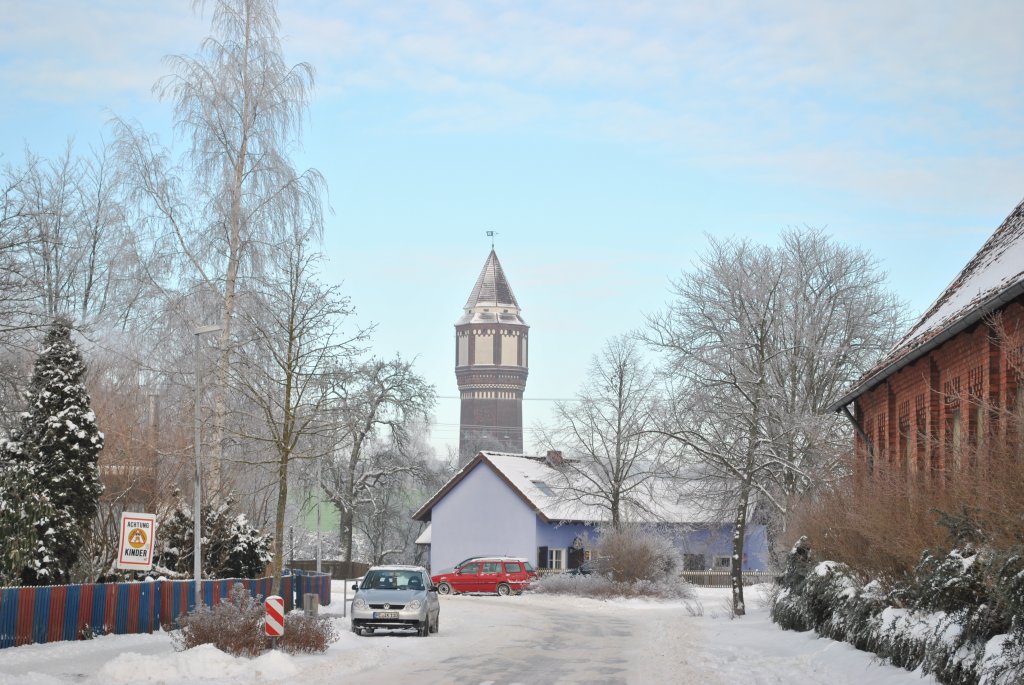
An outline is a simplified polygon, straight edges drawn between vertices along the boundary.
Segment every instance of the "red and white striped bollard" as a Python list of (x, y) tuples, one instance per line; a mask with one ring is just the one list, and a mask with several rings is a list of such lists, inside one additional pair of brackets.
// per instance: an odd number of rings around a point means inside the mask
[(266, 612), (265, 619), (265, 634), (270, 637), (272, 642), (272, 648), (276, 649), (276, 639), (284, 634), (284, 599), (280, 596), (273, 595), (267, 597), (264, 603)]

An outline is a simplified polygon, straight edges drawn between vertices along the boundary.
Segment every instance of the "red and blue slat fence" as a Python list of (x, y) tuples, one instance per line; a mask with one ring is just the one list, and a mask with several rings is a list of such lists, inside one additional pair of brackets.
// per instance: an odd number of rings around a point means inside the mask
[(318, 595), (320, 605), (329, 605), (331, 598), (331, 575), (326, 573), (318, 573), (310, 571), (301, 571), (297, 569), (292, 573), (295, 581), (295, 601), (296, 607), (302, 609), (305, 593), (313, 593)]
[[(176, 627), (178, 617), (194, 609), (193, 593), (194, 583), (189, 580), (161, 580), (148, 582), (0, 588), (0, 649), (27, 644), (80, 639), (95, 634), (151, 633), (161, 628), (170, 629)], [(282, 578), (286, 612), (294, 608), (293, 589), (298, 591), (298, 608), (302, 606), (302, 593), (317, 593), (322, 606), (331, 603), (329, 574), (298, 573)], [(271, 594), (273, 577), (255, 579), (222, 579), (202, 581), (203, 602), (212, 607), (229, 596), (232, 584), (242, 583), (253, 596), (265, 597)]]

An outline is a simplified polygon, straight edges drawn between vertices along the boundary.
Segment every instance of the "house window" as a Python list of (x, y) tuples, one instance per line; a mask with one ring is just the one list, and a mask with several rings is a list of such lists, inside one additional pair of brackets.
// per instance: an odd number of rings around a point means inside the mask
[(981, 443), (985, 430), (985, 405), (979, 400), (977, 404), (974, 405), (974, 433), (972, 437), (972, 444), (977, 445)]
[(950, 435), (951, 445), (953, 449), (959, 451), (962, 447), (962, 426), (961, 413), (959, 408), (955, 408), (951, 411), (950, 428)]
[(689, 571), (704, 571), (706, 568), (705, 556), (702, 554), (684, 554), (684, 570)]
[(731, 556), (714, 556), (714, 570), (731, 570)]
[(564, 563), (563, 550), (559, 548), (548, 548), (548, 559), (547, 568), (555, 570), (559, 570), (564, 568)]

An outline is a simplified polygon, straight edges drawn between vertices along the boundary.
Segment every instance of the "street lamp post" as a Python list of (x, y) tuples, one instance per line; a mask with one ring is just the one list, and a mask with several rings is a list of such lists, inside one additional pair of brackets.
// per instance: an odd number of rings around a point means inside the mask
[(201, 414), (200, 410), (201, 396), (200, 346), (199, 341), (201, 335), (221, 331), (221, 325), (208, 325), (194, 329), (195, 379), (194, 421), (194, 460), (195, 464), (194, 485), (194, 544), (193, 548), (194, 564), (194, 607), (198, 610), (202, 605), (201, 578), (201, 462)]

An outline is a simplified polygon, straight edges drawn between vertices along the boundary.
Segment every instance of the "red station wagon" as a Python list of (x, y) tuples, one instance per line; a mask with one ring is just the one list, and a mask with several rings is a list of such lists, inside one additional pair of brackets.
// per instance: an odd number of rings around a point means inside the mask
[(504, 596), (514, 593), (518, 593), (527, 588), (530, 583), (538, 577), (530, 563), (524, 559), (504, 557), (481, 557), (467, 560), (453, 570), (436, 575), (431, 578), (439, 594), (444, 595), (459, 593), (494, 593)]

